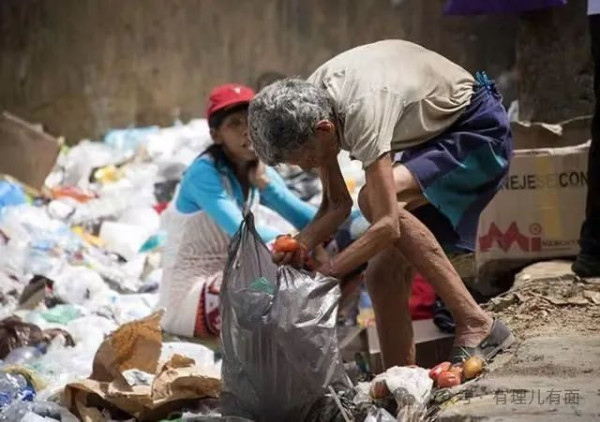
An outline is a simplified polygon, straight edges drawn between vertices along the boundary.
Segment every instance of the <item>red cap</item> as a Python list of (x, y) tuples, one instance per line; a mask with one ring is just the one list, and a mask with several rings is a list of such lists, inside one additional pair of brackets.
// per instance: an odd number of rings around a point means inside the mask
[(206, 113), (208, 119), (215, 112), (226, 108), (245, 103), (249, 103), (253, 98), (255, 94), (251, 88), (240, 84), (225, 84), (216, 87), (211, 92), (209, 96)]

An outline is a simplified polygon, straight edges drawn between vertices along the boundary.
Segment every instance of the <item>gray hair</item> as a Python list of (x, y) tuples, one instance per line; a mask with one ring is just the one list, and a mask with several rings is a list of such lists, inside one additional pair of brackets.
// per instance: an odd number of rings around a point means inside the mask
[(276, 82), (264, 88), (251, 102), (249, 108), (249, 131), (251, 140), (258, 156), (261, 160), (270, 165), (281, 163), (288, 155), (292, 151), (302, 146), (315, 136), (315, 128), (318, 121), (333, 118), (333, 100), (327, 92), (303, 80), (287, 78)]

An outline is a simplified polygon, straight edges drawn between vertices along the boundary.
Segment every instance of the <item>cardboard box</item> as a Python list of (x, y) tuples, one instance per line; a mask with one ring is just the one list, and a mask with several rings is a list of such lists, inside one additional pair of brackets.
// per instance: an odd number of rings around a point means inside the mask
[(484, 211), (480, 219), (478, 231), (478, 242), (475, 260), (478, 290), (484, 293), (493, 293), (493, 280), (501, 277), (503, 273), (511, 272), (532, 262), (561, 257), (575, 257), (579, 250), (578, 239), (585, 212), (585, 202), (587, 191), (587, 162), (589, 142), (581, 145), (556, 148), (523, 149), (515, 151), (506, 185), (495, 197)]
[(516, 150), (525, 150), (542, 148), (557, 148), (571, 146), (576, 146), (584, 143), (590, 139), (592, 116), (581, 116), (554, 124), (538, 122), (531, 122), (515, 121), (511, 122), (511, 130), (513, 137), (513, 148)]
[(46, 178), (54, 166), (59, 153), (60, 144), (57, 139), (43, 132), (40, 127), (26, 122), (4, 111), (0, 117), (0, 174), (6, 174), (13, 177), (28, 186), (37, 189), (42, 189)]

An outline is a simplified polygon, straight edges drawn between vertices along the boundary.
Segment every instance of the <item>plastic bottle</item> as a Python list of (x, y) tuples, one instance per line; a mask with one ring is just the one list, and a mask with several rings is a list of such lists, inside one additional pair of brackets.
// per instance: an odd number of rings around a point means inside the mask
[(19, 374), (13, 374), (4, 372), (0, 372), (0, 410), (1, 410), (16, 400), (32, 401), (35, 396), (35, 392), (31, 386), (30, 387), (25, 377)]
[(39, 349), (35, 347), (28, 346), (14, 349), (5, 357), (4, 364), (9, 365), (20, 365), (26, 363), (39, 357), (43, 354)]

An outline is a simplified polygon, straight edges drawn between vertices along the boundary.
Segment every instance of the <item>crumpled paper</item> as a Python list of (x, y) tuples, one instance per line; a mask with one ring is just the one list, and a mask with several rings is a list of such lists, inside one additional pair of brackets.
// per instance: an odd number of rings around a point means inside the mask
[[(93, 371), (90, 378), (71, 383), (66, 386), (62, 397), (64, 405), (82, 421), (93, 422), (104, 421), (103, 409), (107, 409), (112, 413), (124, 413), (140, 421), (159, 420), (166, 417), (169, 413), (182, 409), (185, 405), (203, 398), (219, 398), (221, 386), (219, 374), (208, 373), (206, 369), (195, 365), (195, 360), (177, 354), (173, 355), (170, 360), (159, 366), (158, 362), (161, 350), (162, 338), (160, 327), (161, 311), (146, 318), (123, 325), (113, 333), (101, 344), (94, 358)], [(156, 375), (151, 385), (129, 385), (122, 372), (133, 369)]]

